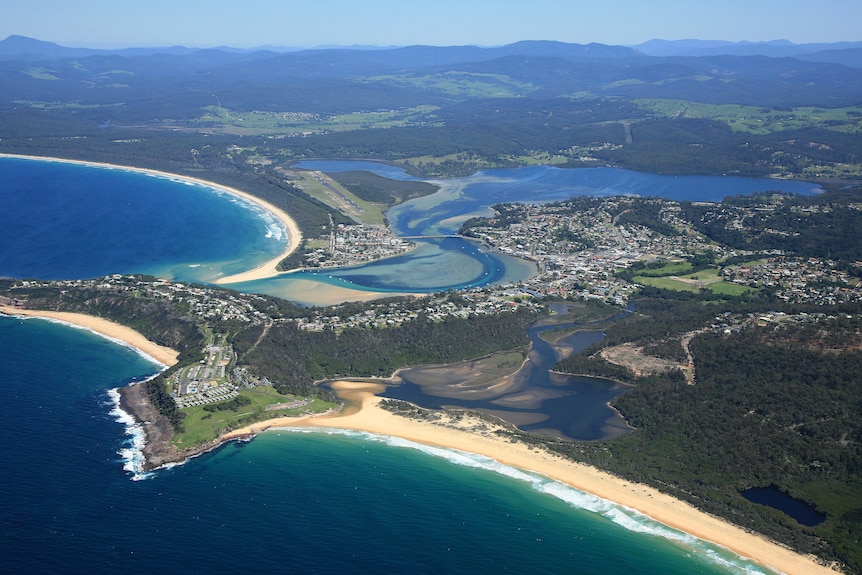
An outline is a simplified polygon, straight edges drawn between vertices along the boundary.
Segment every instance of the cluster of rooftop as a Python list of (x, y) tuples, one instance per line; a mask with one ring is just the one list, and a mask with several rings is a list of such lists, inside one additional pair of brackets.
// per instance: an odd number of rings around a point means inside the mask
[(327, 248), (320, 247), (306, 253), (303, 259), (303, 266), (307, 268), (327, 268), (353, 266), (377, 260), (402, 254), (414, 248), (416, 243), (395, 236), (387, 226), (366, 224), (350, 225), (340, 224), (331, 231)]
[(778, 256), (745, 265), (725, 268), (722, 272), (726, 281), (754, 287), (768, 287), (776, 289), (776, 296), (783, 301), (794, 303), (801, 303), (805, 302), (826, 305), (862, 301), (862, 291), (857, 278), (852, 277), (846, 270), (839, 269), (835, 261), (825, 259)]
[(353, 327), (384, 327), (398, 325), (423, 315), (432, 320), (517, 310), (525, 307), (535, 309), (541, 305), (533, 296), (514, 285), (478, 288), (456, 294), (447, 293), (433, 294), (419, 298), (395, 298), (365, 305), (361, 311), (347, 315), (337, 306), (299, 309), (294, 317), (274, 317), (266, 311), (268, 298), (261, 295), (237, 292), (181, 282), (147, 279), (140, 276), (128, 276), (116, 274), (95, 279), (50, 281), (46, 280), (23, 280), (15, 287), (26, 288), (55, 287), (75, 289), (100, 290), (117, 293), (122, 292), (137, 298), (166, 299), (181, 305), (204, 324), (210, 324), (214, 320), (249, 323), (293, 322), (301, 330), (320, 331), (327, 329), (347, 329)]
[[(698, 254), (705, 254), (721, 268), (719, 280), (756, 289), (771, 288), (784, 301), (830, 304), (862, 300), (862, 284), (857, 277), (839, 268), (837, 262), (822, 258), (797, 258), (775, 249), (759, 252), (728, 248), (712, 241), (681, 216), (680, 203), (670, 200), (615, 197), (588, 201), (583, 199), (544, 205), (512, 204), (497, 206), (498, 216), (471, 226), (468, 233), (501, 252), (537, 261), (542, 273), (522, 283), (530, 292), (548, 296), (596, 299), (624, 306), (631, 294), (642, 286), (618, 273), (638, 262), (683, 260), (690, 261)], [(720, 207), (729, 229), (741, 229), (746, 216), (753, 208)], [(645, 206), (658, 215), (658, 225), (624, 222), (624, 215)], [(749, 257), (754, 262), (746, 265), (721, 265), (724, 260)]]
[(204, 351), (206, 356), (199, 363), (183, 367), (172, 374), (169, 382), (171, 390), (171, 394), (180, 408), (213, 403), (234, 398), (238, 395), (238, 388), (231, 381), (228, 369), (235, 359), (233, 349), (226, 341), (225, 336), (212, 336)]
[(338, 309), (328, 308), (315, 309), (313, 316), (296, 319), (299, 330), (320, 331), (326, 328), (343, 329), (356, 327), (363, 328), (376, 328), (397, 326), (421, 317), (434, 321), (442, 320), (448, 317), (456, 317), (465, 318), (471, 316), (511, 312), (524, 308), (537, 309), (541, 305), (533, 295), (514, 285), (494, 287), (478, 288), (461, 291), (456, 294), (447, 293), (427, 296), (415, 299), (399, 299), (367, 304), (362, 311), (349, 315), (339, 315)]

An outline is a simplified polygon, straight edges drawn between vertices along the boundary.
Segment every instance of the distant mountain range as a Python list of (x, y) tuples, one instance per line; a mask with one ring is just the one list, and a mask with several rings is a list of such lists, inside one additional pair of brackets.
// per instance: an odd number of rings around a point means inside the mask
[(582, 166), (586, 161), (652, 172), (768, 175), (821, 173), (858, 178), (862, 106), (862, 43), (796, 45), (789, 42), (737, 43), (710, 41), (652, 41), (635, 47), (528, 40), (498, 47), (459, 46), (339, 47), (301, 50), (167, 47), (102, 50), (68, 47), (14, 35), (0, 42), (0, 150), (92, 157), (141, 164), (149, 157), (154, 165), (234, 171), (234, 151), (225, 156), (220, 150), (258, 150), (262, 158), (328, 157), (390, 159), (442, 157), (429, 171), (441, 176), (469, 173), (483, 166), (517, 165), (524, 157)]
[(59, 59), (91, 56), (96, 55), (120, 55), (135, 56), (161, 53), (178, 54), (186, 54), (196, 51), (195, 49), (182, 47), (132, 48), (109, 50), (67, 47), (54, 43), (17, 35), (11, 35), (0, 42), (0, 58), (5, 59), (39, 60), (50, 59)]
[(775, 57), (792, 57), (826, 51), (837, 51), (862, 48), (862, 42), (809, 43), (805, 44), (796, 44), (786, 40), (777, 40), (765, 42), (742, 42), (687, 40), (668, 41), (655, 39), (634, 47), (640, 51), (651, 56), (676, 56), (757, 55)]
[(652, 40), (634, 47), (638, 51), (651, 56), (683, 56), (692, 57), (725, 55), (730, 56), (764, 56), (776, 58), (789, 57), (804, 60), (835, 63), (862, 68), (862, 42), (846, 42), (795, 44), (786, 40), (778, 40), (766, 42), (739, 42), (688, 40), (669, 41), (663, 40)]
[(499, 107), (501, 98), (554, 99), (558, 106), (574, 97), (625, 99), (670, 98), (717, 104), (729, 103), (773, 107), (816, 106), (834, 108), (862, 103), (862, 43), (796, 45), (783, 41), (756, 44), (700, 41), (653, 41), (634, 47), (542, 41), (524, 41), (497, 47), (457, 46), (410, 46), (394, 48), (326, 48), (291, 51), (172, 47), (105, 50), (66, 47), (21, 36), (11, 36), (0, 42), (0, 109), (12, 109), (24, 102), (32, 106), (63, 104), (71, 109), (113, 106), (111, 122), (127, 123), (148, 118), (199, 118), (202, 108), (216, 103), (215, 93), (231, 110), (298, 111), (327, 114), (361, 110), (400, 109), (421, 105), (446, 106), (489, 97)]
[(453, 47), (420, 46), (398, 47), (333, 47), (310, 49), (270, 46), (251, 49), (242, 49), (225, 46), (214, 48), (191, 48), (182, 46), (109, 49), (75, 48), (13, 34), (0, 42), (0, 59), (39, 60), (114, 55), (132, 57), (164, 54), (173, 55), (187, 55), (202, 51), (244, 54), (255, 53), (314, 53), (328, 51), (339, 53), (352, 52), (373, 52), (391, 60), (409, 57), (413, 65), (443, 65), (459, 62), (490, 60), (509, 55), (528, 55), (540, 57), (563, 57), (585, 59), (629, 58), (641, 55), (657, 57), (748, 56), (790, 57), (804, 60), (835, 63), (862, 68), (862, 42), (844, 42), (795, 44), (786, 40), (777, 40), (765, 42), (737, 42), (706, 40), (653, 40), (634, 46), (616, 46), (592, 43), (585, 45), (548, 41), (525, 41), (499, 47), (457, 46)]

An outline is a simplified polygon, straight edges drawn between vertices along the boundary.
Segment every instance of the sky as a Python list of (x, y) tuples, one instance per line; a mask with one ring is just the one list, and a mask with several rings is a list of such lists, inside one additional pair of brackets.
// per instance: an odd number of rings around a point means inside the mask
[(784, 39), (797, 43), (848, 41), (862, 41), (862, 0), (398, 0), (133, 0), (29, 0), (22, 2), (6, 2), (0, 13), (0, 39), (16, 34), (69, 46), (106, 47), (152, 46), (235, 47), (283, 46), (288, 47), (346, 46), (465, 45), (496, 46), (523, 40), (551, 40), (583, 44), (593, 42), (620, 45), (636, 45), (651, 39), (679, 40), (683, 39), (757, 41)]

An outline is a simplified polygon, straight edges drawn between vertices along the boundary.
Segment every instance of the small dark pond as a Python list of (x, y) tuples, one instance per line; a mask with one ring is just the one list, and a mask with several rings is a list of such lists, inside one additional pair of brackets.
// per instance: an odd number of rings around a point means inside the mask
[(763, 488), (750, 488), (741, 493), (744, 498), (751, 502), (767, 506), (780, 511), (791, 517), (799, 523), (806, 526), (815, 526), (825, 522), (826, 516), (804, 502), (793, 498), (773, 486), (772, 486)]

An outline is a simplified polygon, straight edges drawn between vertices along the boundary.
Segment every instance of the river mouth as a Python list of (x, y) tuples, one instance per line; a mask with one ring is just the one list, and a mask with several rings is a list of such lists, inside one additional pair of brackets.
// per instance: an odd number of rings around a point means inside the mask
[(383, 178), (427, 182), (440, 188), (435, 193), (408, 200), (387, 209), (386, 219), (395, 234), (416, 243), (418, 248), (399, 256), (354, 267), (301, 272), (239, 287), (244, 291), (260, 292), (311, 305), (318, 303), (308, 298), (303, 283), (310, 282), (323, 287), (336, 285), (348, 290), (388, 293), (422, 293), (516, 283), (533, 277), (538, 271), (535, 262), (510, 256), (457, 235), (462, 224), (470, 218), (493, 216), (492, 206), (502, 203), (522, 203), (543, 204), (585, 196), (600, 197), (627, 195), (694, 201), (720, 201), (729, 194), (746, 194), (774, 190), (810, 195), (820, 191), (820, 187), (806, 182), (725, 176), (668, 176), (611, 168), (577, 168), (563, 169), (547, 166), (489, 169), (466, 177), (422, 180), (407, 173), (403, 168), (369, 161), (307, 160), (292, 164), (292, 169), (315, 170), (324, 172), (367, 171)]

